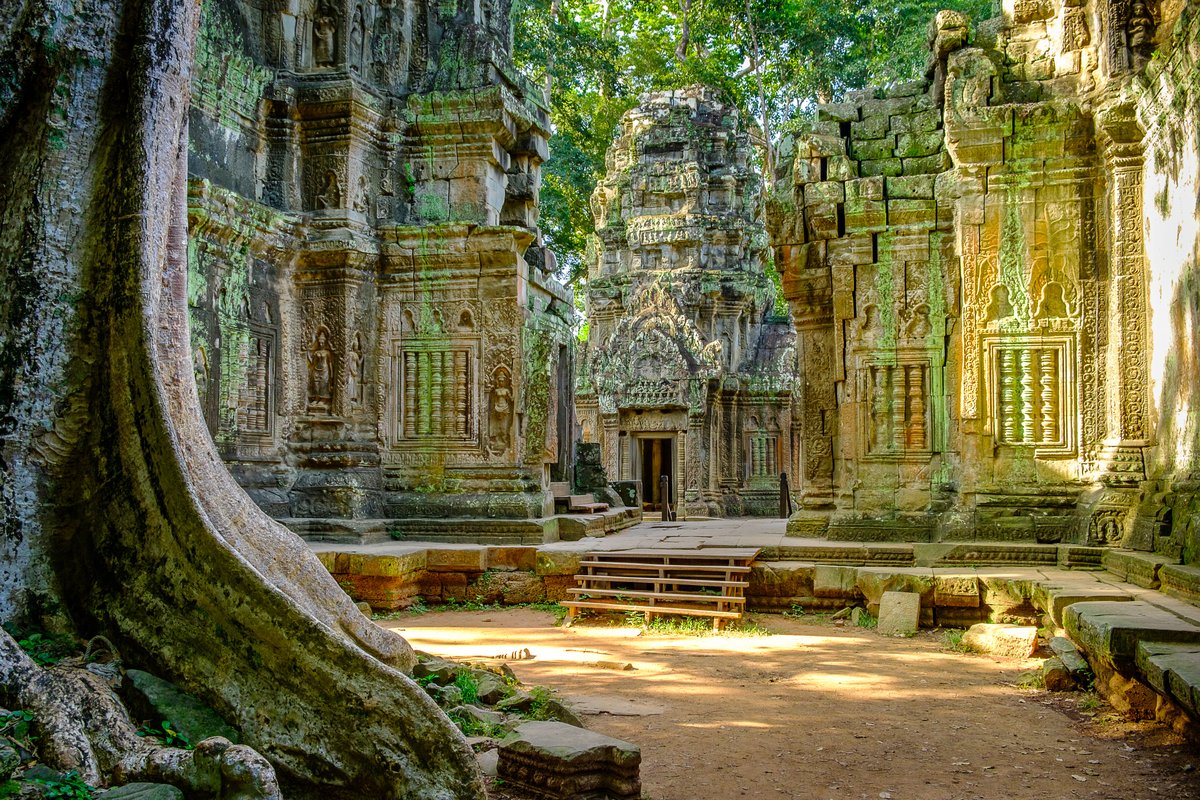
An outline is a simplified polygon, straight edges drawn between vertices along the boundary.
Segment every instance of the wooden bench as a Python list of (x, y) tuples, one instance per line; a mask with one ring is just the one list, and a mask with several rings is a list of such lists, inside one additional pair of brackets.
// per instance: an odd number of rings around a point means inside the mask
[(574, 576), (577, 586), (567, 589), (571, 598), (561, 603), (568, 608), (568, 625), (582, 609), (645, 612), (648, 623), (656, 613), (711, 617), (717, 631), (729, 620), (740, 620), (744, 614), (750, 566), (759, 550), (747, 548), (715, 548), (701, 550), (638, 550), (591, 552), (581, 562), (581, 573)]
[(569, 491), (569, 484), (565, 482), (552, 482), (550, 486), (551, 494), (554, 499), (556, 513), (561, 506), (567, 513), (596, 513), (609, 510), (609, 504), (601, 502), (596, 502), (592, 495), (571, 495)]

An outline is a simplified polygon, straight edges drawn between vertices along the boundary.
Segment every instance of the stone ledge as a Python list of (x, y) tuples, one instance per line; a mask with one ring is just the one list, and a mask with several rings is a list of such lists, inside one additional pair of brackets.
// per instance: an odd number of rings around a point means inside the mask
[(1140, 642), (1136, 654), (1136, 666), (1145, 683), (1183, 708), (1194, 717), (1200, 719), (1200, 644), (1172, 644), (1157, 642)]
[(1168, 612), (1143, 601), (1116, 602), (1112, 601), (1075, 602), (1063, 612), (1064, 626), (1072, 639), (1078, 643), (1094, 664), (1098, 660), (1124, 674), (1135, 672), (1138, 648), (1142, 642), (1200, 644), (1200, 628)]
[(1200, 605), (1200, 567), (1171, 564), (1166, 564), (1159, 568), (1159, 578), (1161, 582), (1161, 591), (1171, 596), (1190, 603)]
[(1105, 569), (1119, 580), (1150, 589), (1158, 589), (1160, 585), (1159, 571), (1163, 566), (1171, 564), (1172, 560), (1157, 554), (1127, 550), (1110, 550), (1104, 552), (1102, 563)]

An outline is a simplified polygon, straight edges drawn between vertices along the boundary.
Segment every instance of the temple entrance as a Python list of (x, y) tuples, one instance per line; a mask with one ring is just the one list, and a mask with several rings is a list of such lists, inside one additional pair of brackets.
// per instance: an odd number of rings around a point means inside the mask
[(662, 511), (664, 500), (661, 489), (661, 477), (666, 475), (668, 486), (665, 502), (673, 504), (674, 475), (673, 470), (673, 439), (666, 437), (640, 437), (638, 451), (640, 459), (639, 470), (639, 477), (642, 483), (643, 511)]

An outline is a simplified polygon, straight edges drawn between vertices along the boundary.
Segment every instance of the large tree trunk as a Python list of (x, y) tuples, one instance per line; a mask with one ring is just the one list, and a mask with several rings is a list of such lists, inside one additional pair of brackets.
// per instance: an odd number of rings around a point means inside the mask
[(156, 671), (213, 703), (275, 767), (289, 797), (466, 798), (482, 796), (482, 782), (468, 746), (423, 691), (403, 674), (414, 658), (405, 641), (379, 629), (361, 614), (298, 538), (263, 515), (228, 475), (202, 422), (191, 365), (186, 302), (186, 117), (189, 73), (198, 7), (194, 0), (17, 0), (0, 5), (0, 303), (0, 525), (0, 614), (72, 626), (84, 635), (104, 633), (118, 643), (127, 663)]

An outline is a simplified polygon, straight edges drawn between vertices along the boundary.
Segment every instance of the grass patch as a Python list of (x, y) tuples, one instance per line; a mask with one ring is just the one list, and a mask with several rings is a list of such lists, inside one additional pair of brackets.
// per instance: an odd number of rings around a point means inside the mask
[(878, 619), (873, 615), (864, 609), (858, 614), (856, 623), (858, 627), (869, 629), (874, 629), (878, 627)]
[(462, 702), (467, 705), (473, 705), (478, 703), (479, 698), (477, 681), (469, 669), (463, 668), (456, 673), (454, 685), (459, 688), (462, 694)]
[(1103, 700), (1094, 692), (1087, 692), (1080, 697), (1077, 704), (1077, 710), (1083, 713), (1090, 714), (1094, 714), (1102, 710), (1105, 704)]
[(966, 631), (963, 629), (947, 629), (941, 632), (942, 649), (965, 654), (970, 654), (976, 652), (969, 644), (964, 641)]
[(1030, 690), (1045, 690), (1045, 681), (1044, 676), (1041, 670), (1031, 670), (1022, 674), (1018, 679), (1016, 684), (1018, 688)]

